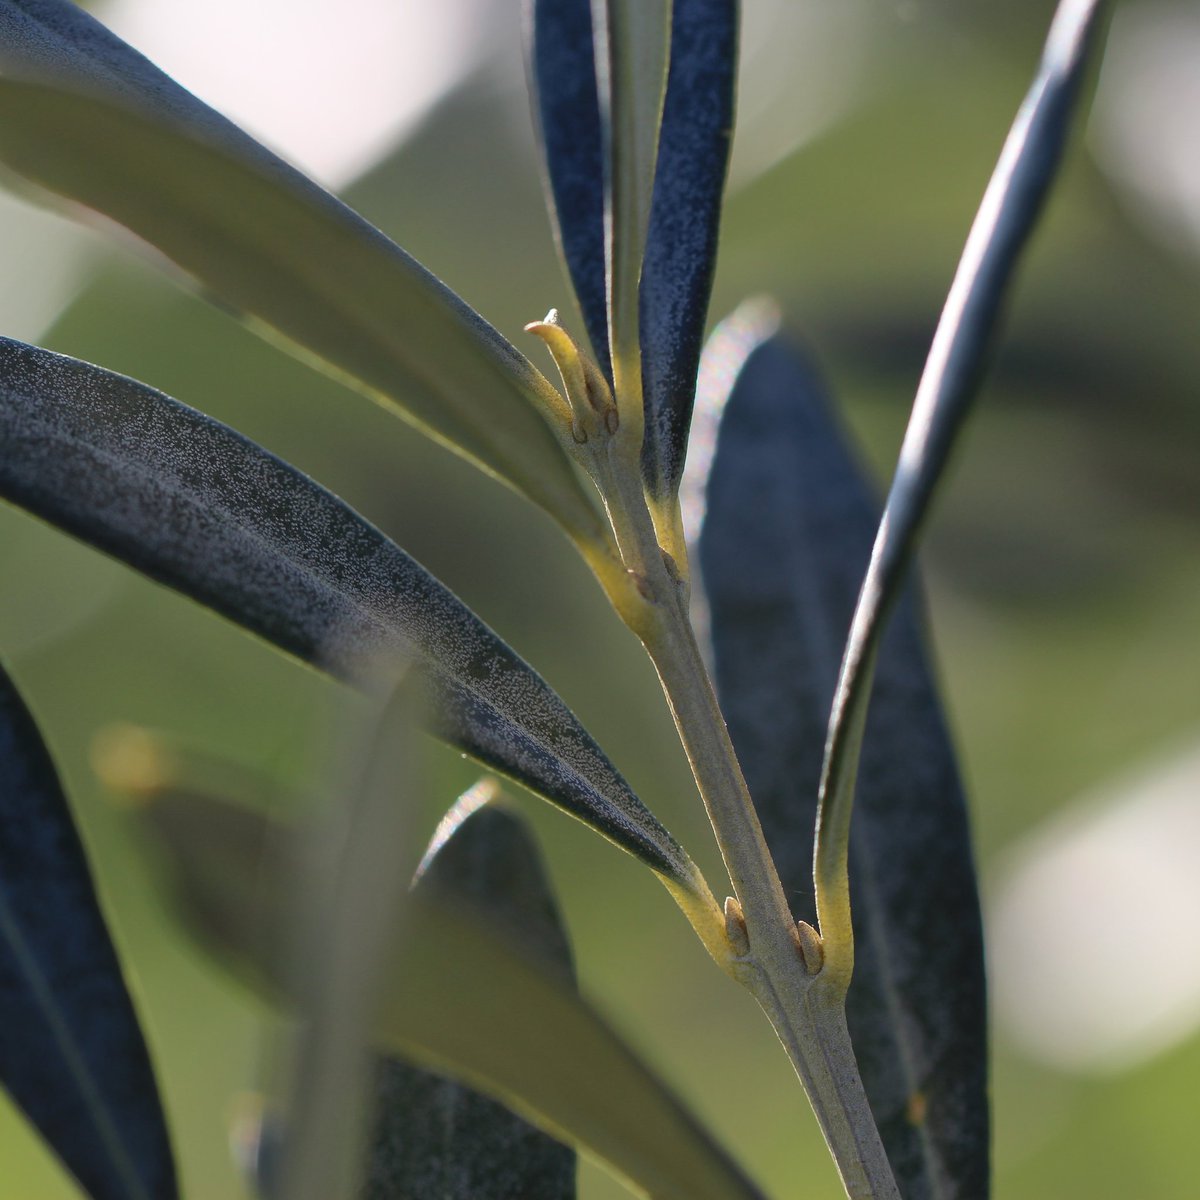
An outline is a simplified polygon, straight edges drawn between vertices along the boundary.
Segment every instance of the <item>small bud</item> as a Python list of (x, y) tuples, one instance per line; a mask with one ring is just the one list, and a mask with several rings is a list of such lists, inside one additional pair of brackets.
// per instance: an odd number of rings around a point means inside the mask
[(544, 320), (526, 325), (525, 330), (538, 336), (547, 346), (558, 367), (570, 412), (571, 432), (576, 444), (586, 444), (590, 436), (605, 431), (610, 435), (615, 433), (619, 425), (618, 413), (607, 382), (600, 370), (562, 325), (556, 310), (551, 309)]
[(750, 950), (749, 938), (743, 911), (739, 901), (730, 895), (724, 902), (725, 925), (728, 942), (736, 957), (743, 958), (749, 954)]
[(809, 975), (816, 975), (821, 971), (824, 961), (824, 955), (822, 939), (816, 930), (806, 922), (798, 921), (796, 927), (797, 943), (802, 961)]

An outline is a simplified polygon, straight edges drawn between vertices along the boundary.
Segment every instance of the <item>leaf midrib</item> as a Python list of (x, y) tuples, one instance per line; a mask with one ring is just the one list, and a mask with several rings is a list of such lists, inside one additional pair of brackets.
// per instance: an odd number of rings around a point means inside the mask
[(0, 932), (11, 949), (20, 974), (24, 977), (44, 1016), (51, 1035), (70, 1077), (74, 1080), (100, 1141), (132, 1200), (151, 1200), (107, 1110), (100, 1087), (88, 1065), (86, 1056), (71, 1033), (69, 1020), (58, 1005), (54, 992), (26, 940), (8, 901), (5, 887), (0, 886)]

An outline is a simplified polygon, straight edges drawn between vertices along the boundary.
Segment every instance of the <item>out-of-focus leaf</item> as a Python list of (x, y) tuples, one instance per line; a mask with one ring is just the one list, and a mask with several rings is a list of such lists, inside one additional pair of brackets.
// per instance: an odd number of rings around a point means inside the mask
[(292, 922), (299, 956), (287, 964), (299, 990), (301, 1017), (280, 1167), (280, 1195), (288, 1200), (350, 1200), (358, 1195), (366, 1156), (363, 1135), (371, 1086), (370, 1031), (381, 996), (384, 964), (397, 931), (397, 918), (407, 888), (397, 862), (413, 839), (415, 815), (412, 803), (397, 803), (424, 791), (415, 737), (413, 695), (410, 681), (402, 679), (380, 712), (348, 775), (346, 793), (309, 836), (309, 873), (294, 882)]
[(716, 256), (720, 211), (733, 124), (738, 15), (738, 0), (674, 0), (672, 7), (670, 57), (646, 245), (639, 291), (641, 361), (646, 423), (643, 463), (648, 491), (658, 503), (673, 502), (682, 471)]
[[(447, 1200), (570, 1200), (575, 1196), (576, 1153), (493, 1100), (456, 1081), (395, 1058), (378, 1055), (372, 1065), (372, 1122), (360, 1192), (368, 1200), (418, 1200), (428, 1195)], [(569, 980), (573, 978), (570, 948), (533, 837), (516, 814), (489, 802), (499, 791), (492, 781), (483, 781), (461, 797), (441, 823), (421, 865), (416, 887), (446, 903), (468, 907)], [(261, 1108), (241, 1120), (237, 1139), (248, 1171), (265, 1197), (278, 1195), (278, 1160), (283, 1139), (282, 1123)], [(120, 776), (120, 764), (110, 762), (124, 741), (127, 768), (139, 747), (154, 757), (155, 745), (136, 731), (108, 736), (99, 762), (104, 774)], [(192, 774), (209, 775), (208, 764), (187, 763)], [(252, 877), (241, 862), (234, 877)]]
[(649, 217), (665, 82), (671, 5), (665, 0), (592, 0), (596, 23), (597, 65), (605, 172), (605, 221), (610, 348), (618, 403), (626, 396), (640, 400), (641, 386), (638, 346), (638, 287)]
[(527, 22), (530, 86), (540, 135), (550, 209), (558, 244), (572, 282), (595, 357), (611, 384), (612, 372), (608, 341), (608, 312), (605, 256), (604, 170), (591, 0), (533, 0)]
[[(725, 403), (707, 486), (707, 510), (700, 538), (700, 566), (709, 604), (718, 693), (762, 824), (796, 917), (816, 924), (811, 865), (826, 716), (837, 680), (838, 656), (870, 550), (878, 509), (810, 368), (759, 313), (737, 314), (717, 330), (706, 352), (702, 403)], [(964, 798), (922, 642), (918, 599), (904, 596), (883, 647), (866, 734), (849, 848), (856, 958), (847, 1003), (848, 1021), (863, 1080), (902, 1194), (909, 1200), (978, 1200), (988, 1192), (988, 1123), (985, 992), (980, 918)]]
[(598, 512), (545, 418), (563, 407), (555, 389), (515, 348), (454, 293), (373, 226), (199, 101), (82, 11), (64, 0), (3, 0), (0, 9), (0, 114), (0, 161), (41, 186), (95, 209), (131, 229), (255, 323), (269, 327), (325, 369), (391, 406), (436, 438), (542, 505), (574, 535), (594, 544), (605, 537)]
[[(597, 1014), (576, 993), (568, 975), (508, 935), (504, 925), (440, 896), (409, 901), (387, 973), (386, 999), (375, 1035), (378, 1048), (462, 1079), (482, 1092), (498, 1097), (538, 1127), (600, 1160), (638, 1194), (669, 1200), (761, 1200), (761, 1193)], [(197, 937), (223, 965), (274, 999), (286, 999), (289, 980), (279, 966), (296, 934), (287, 927), (287, 880), (295, 878), (296, 834), (261, 817), (207, 797), (162, 791), (137, 811), (169, 859), (167, 881), (171, 902)]]
[(544, 681), (438, 581), (348, 506), (288, 465), (219, 423), (135, 381), (47, 351), (0, 339), (0, 495), (228, 617), (291, 654), (341, 678), (371, 684), (399, 658), (415, 658), (429, 684), (432, 731), (502, 773), (509, 775), (575, 815), (690, 892), (699, 876), (687, 855), (648, 812), (573, 715)]
[[(408, 1197), (440, 1197), (447, 1200), (574, 1200), (576, 1159), (574, 1151), (534, 1127), (502, 1105), (457, 1082), (396, 1059), (380, 1058), (375, 1068), (375, 1118), (363, 1189), (368, 1200), (403, 1200)], [(488, 802), (495, 786), (484, 782), (464, 795), (445, 818), (425, 859), (417, 883), (418, 892), (462, 905), (503, 926), (505, 934), (570, 977), (573, 967), (568, 941), (533, 838), (518, 815)]]
[(0, 1081), (84, 1189), (96, 1200), (162, 1200), (177, 1195), (173, 1160), (148, 1052), (94, 891), (89, 869), (52, 761), (35, 724), (10, 678), (0, 669)]
[(1062, 0), (1051, 28), (1038, 72), (1010, 131), (968, 237), (926, 363), (846, 643), (831, 713), (821, 780), (814, 877), (823, 929), (846, 930), (850, 922), (845, 865), (857, 765), (870, 701), (873, 670), (888, 612), (896, 601), (925, 516), (955, 440), (980, 386), (986, 356), (1015, 267), (1032, 231), (1059, 166), (1102, 5), (1098, 0)]

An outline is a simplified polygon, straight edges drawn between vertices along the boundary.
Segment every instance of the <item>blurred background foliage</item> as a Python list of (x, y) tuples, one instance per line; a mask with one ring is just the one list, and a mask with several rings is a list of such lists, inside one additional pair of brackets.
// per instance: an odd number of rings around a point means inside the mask
[[(1200, 1155), (1193, 1129), (1200, 1061), (1200, 871), (1200, 683), (1195, 622), (1200, 609), (1200, 12), (1192, 2), (1118, 4), (1093, 110), (1019, 281), (993, 376), (933, 519), (924, 558), (933, 630), (969, 789), (993, 946), (996, 1178), (999, 1197), (1158, 1200), (1196, 1195)], [(753, 293), (771, 292), (821, 365), (882, 479), (890, 469), (931, 333), (963, 240), (1051, 18), (1050, 0), (745, 0), (742, 103), (712, 317)], [(548, 519), (374, 406), (268, 346), (161, 272), (145, 252), (1, 197), (2, 330), (136, 376), (238, 428), (342, 494), (459, 593), (559, 689), (638, 791), (716, 880), (720, 865), (650, 666)], [(272, 1078), (278, 1036), (268, 1015), (207, 966), (156, 911), (126, 818), (108, 804), (87, 762), (95, 733), (118, 720), (163, 728), (305, 791), (337, 789), (339, 752), (356, 698), (198, 609), (19, 513), (0, 508), (0, 643), (60, 762), (150, 1031), (189, 1198), (238, 1197), (226, 1132), (240, 1095)], [(331, 183), (544, 366), (521, 326), (554, 305), (571, 312), (544, 213), (523, 82), (517, 0), (346, 3), (236, 4), (116, 0), (95, 10), (185, 83)], [(635, 862), (527, 797), (569, 920), (584, 988), (724, 1138), (773, 1196), (835, 1196), (837, 1182), (802, 1094), (754, 1004), (712, 968), (665, 894)], [(76, 1193), (9, 1108), (0, 1110), (1, 1193), (22, 1200), (64, 1200)], [(477, 771), (441, 749), (419, 805), (428, 830)], [(616, 1200), (620, 1189), (585, 1165), (586, 1200)], [(396, 860), (407, 871), (423, 847), (403, 846)]]

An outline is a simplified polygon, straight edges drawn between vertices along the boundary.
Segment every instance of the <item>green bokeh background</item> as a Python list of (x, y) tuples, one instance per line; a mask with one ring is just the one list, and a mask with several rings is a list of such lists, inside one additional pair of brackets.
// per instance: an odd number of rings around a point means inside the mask
[[(1132, 217), (1079, 140), (1021, 277), (994, 372), (936, 511), (925, 554), (935, 640), (970, 794), (982, 871), (1013, 840), (1080, 792), (1197, 737), (1200, 709), (1195, 627), (1200, 605), (1200, 411), (1197, 382), (1200, 260), (1162, 250)], [(87, 764), (91, 738), (114, 720), (151, 724), (294, 785), (330, 777), (355, 699), (193, 605), (8, 508), (0, 508), (0, 640), (64, 773), (153, 1045), (189, 1200), (240, 1196), (226, 1135), (237, 1097), (270, 1077), (277, 1044), (268, 1015), (186, 946), (155, 904), (125, 816), (108, 805)], [(439, 576), (530, 660), (568, 700), (642, 796), (717, 881), (721, 870), (652, 671), (566, 543), (543, 515), (382, 411), (261, 342), (136, 255), (104, 243), (82, 288), (43, 340), (49, 346), (136, 376), (235, 426), (343, 495)], [(968, 225), (1033, 66), (1051, 5), (1028, 0), (1003, 6), (934, 4), (878, 10), (889, 49), (853, 113), (734, 193), (728, 202), (713, 318), (752, 293), (770, 292), (818, 357), (883, 478), (894, 457), (930, 335)], [(839, 1188), (801, 1091), (754, 1004), (712, 968), (663, 890), (638, 865), (576, 824), (526, 796), (571, 927), (584, 987), (776, 1197), (835, 1197)], [(521, 326), (554, 305), (571, 312), (544, 213), (530, 134), (509, 86), (483, 74), (452, 94), (408, 141), (350, 191), (350, 199), (538, 360)], [(1010, 1199), (1170, 1200), (1200, 1195), (1200, 1151), (1193, 1131), (1200, 1037), (1122, 1074), (1084, 1080), (1031, 1063), (999, 1035), (994, 1045), (997, 1196)], [(77, 1195), (17, 1116), (0, 1104), (0, 1198), (62, 1200)], [(478, 772), (439, 748), (421, 805), (424, 832)], [(583, 1168), (585, 1200), (625, 1194), (592, 1167)]]

